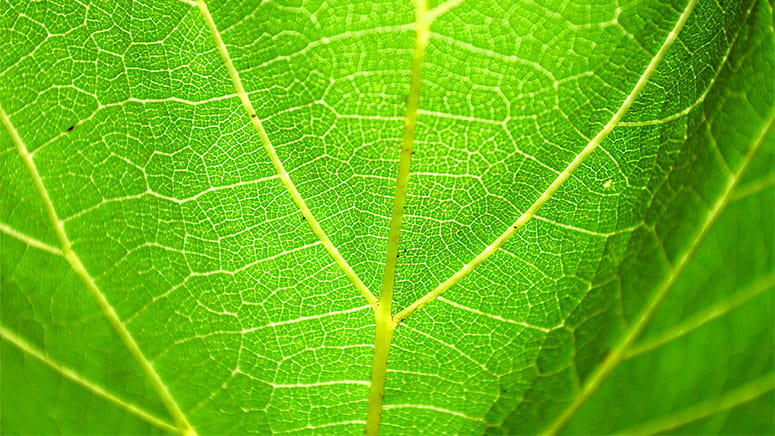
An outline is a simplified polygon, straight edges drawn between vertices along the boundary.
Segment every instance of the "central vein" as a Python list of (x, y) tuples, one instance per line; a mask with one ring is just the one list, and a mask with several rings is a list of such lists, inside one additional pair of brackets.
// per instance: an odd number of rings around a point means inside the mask
[(396, 324), (391, 314), (401, 229), (404, 214), (413, 148), (415, 140), (421, 85), (421, 79), (426, 49), (428, 44), (431, 19), (426, 0), (416, 0), (416, 33), (410, 80), (409, 93), (407, 97), (407, 108), (404, 122), (394, 199), (389, 227), (384, 275), (380, 297), (375, 309), (375, 320), (376, 324), (374, 358), (373, 359), (366, 428), (366, 435), (378, 435), (383, 406), (389, 349)]

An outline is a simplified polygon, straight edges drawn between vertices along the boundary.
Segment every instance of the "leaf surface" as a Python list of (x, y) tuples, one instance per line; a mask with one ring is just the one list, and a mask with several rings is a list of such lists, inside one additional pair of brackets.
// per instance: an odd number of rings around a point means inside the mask
[(452, 0), (404, 2), (117, 1), (69, 2), (0, 0), (0, 201), (2, 369), (0, 431), (10, 434), (269, 434), (358, 434), (380, 430), (383, 434), (686, 433), (775, 433), (774, 364), (775, 210), (775, 109), (773, 4), (764, 0), (601, 1), (597, 2)]

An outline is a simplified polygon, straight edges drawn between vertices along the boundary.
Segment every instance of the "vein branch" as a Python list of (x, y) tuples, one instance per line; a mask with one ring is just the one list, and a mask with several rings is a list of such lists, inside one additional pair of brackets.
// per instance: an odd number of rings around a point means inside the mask
[(759, 131), (740, 166), (729, 178), (725, 187), (699, 227), (663, 282), (658, 287), (632, 325), (627, 329), (619, 342), (611, 351), (603, 362), (596, 369), (573, 400), (544, 431), (542, 435), (552, 435), (558, 433), (569, 421), (587, 400), (591, 397), (607, 378), (630, 353), (630, 349), (644, 330), (666, 296), (675, 285), (701, 243), (732, 197), (737, 184), (757, 153), (772, 127), (775, 116), (775, 108), (767, 117), (762, 129)]
[(690, 0), (687, 6), (680, 16), (675, 26), (668, 35), (657, 54), (653, 57), (635, 85), (616, 112), (606, 124), (588, 143), (582, 150), (552, 182), (542, 193), (536, 201), (523, 213), (517, 219), (511, 226), (475, 257), (441, 284), (398, 313), (395, 318), (397, 322), (400, 322), (441, 295), (464, 278), (472, 271), (484, 262), (501, 247), (520, 229), (525, 226), (582, 164), (599, 146), (619, 124), (648, 82), (664, 58), (691, 14), (697, 0)]
[(4, 223), (0, 223), (0, 232), (4, 233), (30, 246), (60, 257), (64, 255), (60, 248), (51, 245), (19, 231), (9, 226)]
[(226, 46), (208, 8), (205, 0), (197, 0), (197, 5), (206, 24), (211, 33), (220, 55), (226, 67), (234, 87), (250, 119), (251, 123), (257, 132), (264, 148), (281, 182), (288, 191), (293, 201), (299, 209), (315, 235), (319, 238), (326, 250), (350, 281), (372, 307), (376, 307), (378, 300), (336, 248), (315, 217), (298, 190), (284, 166), (263, 125), (259, 119), (247, 93)]
[(427, 19), (431, 22), (440, 16), (450, 11), (450, 10), (463, 3), (466, 0), (448, 0), (429, 10), (427, 15)]
[(650, 435), (662, 433), (736, 407), (755, 400), (761, 396), (775, 389), (775, 376), (770, 374), (724, 394), (718, 398), (706, 401), (666, 417), (619, 432), (623, 435)]
[(123, 399), (116, 395), (70, 368), (52, 359), (42, 351), (22, 338), (2, 324), (0, 324), (0, 337), (21, 351), (33, 357), (71, 381), (81, 386), (87, 390), (121, 408), (147, 422), (168, 433), (178, 433), (178, 428), (159, 417), (151, 413), (127, 400)]
[(133, 357), (148, 380), (175, 421), (178, 428), (178, 432), (187, 436), (194, 436), (196, 432), (160, 377), (131, 334), (93, 278), (88, 272), (77, 254), (72, 248), (72, 244), (65, 230), (63, 222), (58, 215), (31, 154), (18, 133), (4, 110), (0, 106), (0, 120), (7, 130), (25, 166), (30, 174), (33, 183), (42, 201), (44, 209), (54, 230), (64, 256), (111, 326)]
[(768, 274), (749, 285), (742, 291), (709, 307), (657, 336), (629, 347), (624, 359), (631, 359), (667, 344), (700, 328), (708, 323), (725, 315), (762, 294), (775, 288), (775, 274)]

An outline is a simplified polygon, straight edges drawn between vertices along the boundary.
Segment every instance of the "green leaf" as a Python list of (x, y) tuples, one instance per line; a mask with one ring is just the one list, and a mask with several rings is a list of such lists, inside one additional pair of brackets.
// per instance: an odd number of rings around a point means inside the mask
[(767, 434), (775, 432), (775, 133), (775, 33), (771, 0), (431, 1), (316, 1), (96, 0), (89, 2), (0, 0), (0, 314), (0, 431), (4, 434), (363, 434), (605, 434), (610, 433)]

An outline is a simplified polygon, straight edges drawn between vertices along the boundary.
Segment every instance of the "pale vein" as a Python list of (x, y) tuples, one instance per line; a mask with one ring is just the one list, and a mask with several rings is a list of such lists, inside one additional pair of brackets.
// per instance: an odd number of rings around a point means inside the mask
[(472, 271), (486, 260), (502, 246), (520, 229), (526, 225), (565, 182), (570, 178), (573, 173), (608, 136), (617, 126), (640, 94), (664, 58), (688, 19), (697, 1), (691, 0), (679, 18), (675, 26), (668, 35), (661, 48), (650, 62), (630, 93), (616, 112), (603, 128), (582, 150), (554, 180), (531, 206), (501, 235), (468, 263), (450, 277), (428, 293), (397, 314), (395, 320), (400, 322), (422, 307), (429, 303), (466, 277)]
[(762, 128), (755, 137), (743, 161), (737, 171), (728, 178), (727, 183), (717, 200), (712, 206), (705, 218), (664, 281), (660, 284), (635, 321), (624, 333), (622, 339), (610, 352), (602, 364), (597, 367), (574, 399), (541, 434), (552, 435), (558, 433), (600, 386), (611, 373), (627, 355), (630, 348), (638, 338), (645, 328), (666, 296), (676, 283), (697, 249), (730, 200), (738, 182), (760, 148), (771, 128), (775, 119), (775, 108), (767, 116)]
[(61, 249), (50, 245), (35, 238), (19, 231), (3, 223), (0, 223), (0, 231), (30, 246), (57, 256), (63, 256), (63, 253)]
[(197, 4), (204, 20), (211, 33), (220, 55), (226, 67), (234, 87), (250, 119), (251, 123), (257, 132), (262, 144), (270, 159), (281, 181), (288, 191), (292, 199), (310, 226), (313, 232), (321, 241), (329, 254), (370, 305), (375, 306), (378, 300), (339, 252), (322, 228), (291, 179), (267, 133), (257, 115), (229, 53), (227, 48), (204, 0), (197, 0)]
[(622, 435), (650, 435), (662, 433), (736, 407), (752, 401), (765, 394), (775, 389), (775, 379), (774, 375), (767, 375), (747, 384), (742, 387), (724, 394), (720, 397), (706, 401), (663, 418), (616, 433)]
[(672, 327), (663, 333), (640, 343), (634, 345), (628, 349), (625, 359), (630, 359), (653, 350), (695, 331), (708, 323), (725, 315), (760, 295), (775, 288), (775, 274), (768, 274), (748, 286), (744, 290), (705, 309), (693, 316)]
[(90, 294), (112, 327), (131, 354), (175, 421), (181, 434), (188, 436), (196, 433), (187, 418), (150, 362), (145, 356), (136, 341), (85, 267), (77, 254), (72, 248), (72, 244), (64, 228), (64, 224), (58, 215), (31, 154), (4, 110), (0, 106), (0, 120), (5, 127), (31, 177), (33, 183), (42, 201), (44, 209), (48, 217), (60, 244), (65, 258)]
[(87, 390), (155, 426), (164, 431), (171, 433), (177, 433), (178, 429), (167, 421), (149, 412), (127, 400), (123, 399), (63, 364), (58, 362), (51, 358), (42, 351), (19, 336), (5, 326), (0, 324), (0, 336), (18, 349), (43, 363), (64, 377), (81, 386)]

